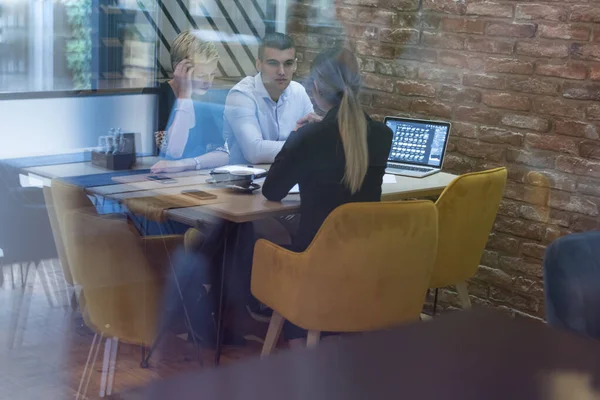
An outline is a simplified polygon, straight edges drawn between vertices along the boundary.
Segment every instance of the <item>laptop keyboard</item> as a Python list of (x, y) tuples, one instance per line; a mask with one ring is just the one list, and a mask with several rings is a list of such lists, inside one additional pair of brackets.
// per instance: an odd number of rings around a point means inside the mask
[(388, 163), (387, 166), (389, 168), (395, 169), (412, 171), (421, 172), (429, 172), (433, 170), (433, 168), (421, 167), (402, 165), (392, 164)]

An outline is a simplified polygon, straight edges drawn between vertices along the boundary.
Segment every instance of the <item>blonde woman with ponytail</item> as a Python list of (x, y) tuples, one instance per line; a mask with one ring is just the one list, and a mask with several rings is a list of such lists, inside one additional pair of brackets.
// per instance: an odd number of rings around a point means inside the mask
[(393, 132), (382, 123), (374, 121), (364, 112), (359, 99), (361, 80), (357, 58), (349, 51), (341, 47), (321, 52), (313, 62), (308, 87), (318, 108), (327, 113), (322, 121), (306, 125), (292, 133), (276, 158), (263, 187), (263, 195), (271, 201), (281, 201), (295, 184), (299, 184), (301, 200), (301, 215), (299, 228), (292, 247), (299, 252), (307, 248), (325, 219), (333, 209), (345, 203), (380, 201), (382, 181), (392, 141)]
[[(359, 67), (355, 56), (346, 49), (336, 48), (320, 53), (313, 62), (308, 89), (312, 91), (315, 104), (326, 114), (322, 121), (306, 125), (291, 134), (275, 159), (263, 187), (263, 194), (268, 200), (279, 201), (286, 197), (294, 185), (299, 184), (301, 201), (299, 229), (292, 242), (291, 250), (302, 251), (306, 249), (327, 217), (336, 207), (349, 202), (380, 202), (382, 182), (393, 137), (392, 131), (382, 123), (374, 121), (365, 113), (359, 100), (361, 81)], [(293, 345), (302, 341), (306, 336), (306, 331), (286, 321), (283, 329), (285, 338)]]

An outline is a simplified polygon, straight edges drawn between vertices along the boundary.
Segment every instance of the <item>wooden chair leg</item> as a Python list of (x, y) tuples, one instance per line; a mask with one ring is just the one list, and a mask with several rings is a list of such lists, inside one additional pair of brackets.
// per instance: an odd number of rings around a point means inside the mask
[(471, 304), (468, 291), (466, 282), (461, 282), (457, 284), (456, 283), (456, 287), (461, 304), (464, 310), (465, 309), (469, 309), (471, 308)]
[(269, 326), (261, 353), (261, 357), (265, 357), (269, 355), (275, 347), (279, 338), (285, 320), (282, 315), (275, 311), (273, 311)]
[(307, 338), (307, 347), (309, 348), (313, 348), (317, 346), (320, 340), (320, 331), (309, 330)]

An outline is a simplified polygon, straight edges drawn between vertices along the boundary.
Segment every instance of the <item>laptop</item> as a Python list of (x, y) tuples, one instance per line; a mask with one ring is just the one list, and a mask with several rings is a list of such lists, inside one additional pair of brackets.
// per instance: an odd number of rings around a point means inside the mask
[(388, 159), (386, 173), (421, 178), (440, 172), (442, 166), (450, 132), (451, 123), (447, 122), (422, 120), (387, 116), (383, 122), (394, 132), (392, 145)]

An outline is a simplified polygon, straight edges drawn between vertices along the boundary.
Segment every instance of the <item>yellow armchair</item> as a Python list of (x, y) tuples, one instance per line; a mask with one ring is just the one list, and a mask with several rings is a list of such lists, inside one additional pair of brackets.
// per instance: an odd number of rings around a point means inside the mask
[[(438, 288), (455, 285), (463, 308), (469, 308), (471, 305), (467, 288), (465, 281), (476, 273), (499, 207), (507, 180), (507, 171), (505, 167), (491, 170), (462, 175), (454, 180), (444, 191), (436, 203), (439, 219), (439, 234), (437, 256), (429, 288), (436, 288), (436, 300)], [(437, 301), (434, 301), (434, 315)]]
[(282, 248), (264, 240), (257, 241), (254, 254), (251, 287), (256, 298), (274, 310), (262, 355), (269, 354), (277, 340), (285, 319), (309, 331), (309, 344), (317, 342), (320, 331), (354, 332), (383, 329), (405, 322), (418, 320), (430, 278), (437, 246), (437, 212), (433, 203), (426, 201), (408, 202), (352, 203), (341, 206), (331, 213), (306, 251), (297, 253)]

